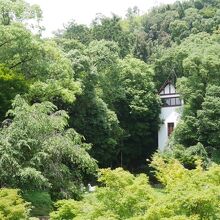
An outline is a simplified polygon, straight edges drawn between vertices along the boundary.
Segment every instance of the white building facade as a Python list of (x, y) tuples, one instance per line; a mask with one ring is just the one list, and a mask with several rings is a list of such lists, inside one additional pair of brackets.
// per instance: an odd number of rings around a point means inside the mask
[(171, 81), (167, 81), (160, 90), (159, 92), (163, 105), (161, 109), (160, 118), (162, 122), (162, 123), (158, 132), (158, 150), (160, 151), (164, 151), (164, 150), (168, 144), (168, 140), (170, 135), (173, 131), (177, 124), (179, 120), (181, 115), (183, 102), (180, 98), (180, 96), (176, 91), (175, 87), (172, 83)]

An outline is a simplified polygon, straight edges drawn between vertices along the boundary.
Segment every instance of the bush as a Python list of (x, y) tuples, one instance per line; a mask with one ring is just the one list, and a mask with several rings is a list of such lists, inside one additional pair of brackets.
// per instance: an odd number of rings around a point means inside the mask
[(15, 189), (9, 189), (4, 188), (0, 189), (0, 219), (5, 220), (23, 220), (28, 219), (28, 216), (30, 208), (29, 204), (24, 201), (19, 194), (19, 190)]
[(96, 188), (96, 191), (92, 193), (87, 193), (82, 201), (68, 200), (63, 200), (56, 203), (57, 210), (51, 213), (51, 220), (61, 220), (68, 219), (81, 220), (94, 219), (117, 220), (121, 219), (138, 220), (203, 220), (207, 220), (220, 219), (220, 166), (213, 164), (206, 171), (202, 168), (201, 161), (196, 161), (197, 167), (191, 170), (186, 169), (180, 162), (174, 159), (168, 159), (164, 160), (160, 155), (156, 154), (153, 158), (152, 166), (156, 169), (155, 174), (164, 187), (160, 190), (151, 187), (148, 182), (148, 178), (143, 174), (135, 176), (120, 168), (113, 170), (107, 169), (101, 170), (99, 181), (101, 182), (102, 186)]
[(220, 166), (214, 164), (209, 167), (209, 169), (205, 170), (202, 168), (201, 161), (197, 161), (197, 165), (196, 169), (190, 170), (186, 169), (180, 162), (174, 159), (171, 159), (166, 162), (159, 155), (155, 155), (153, 160), (152, 165), (156, 170), (156, 176), (164, 186), (163, 193), (158, 198), (158, 199), (151, 207), (148, 211), (147, 214), (149, 220), (163, 219), (163, 217), (174, 217), (182, 215), (188, 217), (192, 219), (220, 219), (220, 209), (219, 205), (220, 199), (219, 194), (220, 196), (220, 176), (219, 174), (220, 170)]
[(206, 151), (204, 147), (201, 143), (198, 142), (196, 145), (188, 147), (184, 147), (183, 145), (177, 144), (174, 145), (169, 148), (168, 148), (163, 152), (160, 153), (160, 157), (161, 155), (165, 160), (168, 159), (176, 159), (183, 164), (185, 168), (190, 169), (194, 169), (196, 166), (196, 162), (197, 160), (201, 160), (204, 167), (206, 167), (210, 164), (210, 160)]
[(96, 191), (93, 193), (86, 194), (82, 201), (66, 200), (59, 201), (56, 203), (57, 211), (53, 212), (50, 216), (52, 220), (71, 219), (104, 219), (108, 220), (112, 219), (128, 219), (134, 216), (138, 216), (145, 212), (150, 205), (154, 197), (154, 193), (148, 182), (148, 179), (146, 175), (142, 174), (136, 177), (128, 172), (123, 170), (122, 168), (118, 168), (114, 170), (106, 169), (102, 169), (100, 175), (99, 181), (103, 184), (103, 187), (96, 188)]

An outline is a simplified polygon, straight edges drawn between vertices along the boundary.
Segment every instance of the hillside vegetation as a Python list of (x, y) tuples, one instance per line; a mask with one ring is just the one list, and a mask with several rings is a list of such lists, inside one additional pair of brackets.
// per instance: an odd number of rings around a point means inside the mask
[[(173, 4), (157, 7), (141, 16), (137, 7), (129, 8), (124, 19), (114, 14), (110, 18), (99, 14), (88, 27), (71, 20), (62, 30), (57, 30), (53, 38), (47, 39), (42, 37), (43, 27), (41, 26), (42, 12), (39, 6), (30, 4), (22, 0), (0, 0), (0, 118), (1, 122), (0, 135), (0, 188), (0, 218), (11, 220), (20, 219), (28, 219), (30, 215), (48, 215), (52, 208), (52, 203), (60, 199), (55, 205), (57, 210), (51, 213), (51, 219), (177, 219), (219, 219), (219, 193), (220, 125), (220, 0), (199, 0), (177, 1)], [(158, 90), (168, 78), (174, 82), (184, 102), (184, 111), (180, 122), (170, 138), (170, 149), (162, 153), (153, 155), (157, 149), (157, 133), (161, 122), (159, 118), (161, 103)], [(89, 182), (96, 184), (99, 179), (97, 191), (91, 194), (85, 193)], [(151, 186), (158, 182), (161, 184), (159, 190)], [(147, 172), (149, 179), (144, 174), (136, 175), (141, 172)]]

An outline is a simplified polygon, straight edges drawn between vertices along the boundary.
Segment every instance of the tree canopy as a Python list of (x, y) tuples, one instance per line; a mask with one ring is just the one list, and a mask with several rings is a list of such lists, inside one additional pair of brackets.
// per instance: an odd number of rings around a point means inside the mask
[[(42, 12), (39, 6), (30, 4), (23, 0), (0, 0), (0, 121), (0, 214), (0, 218), (12, 219), (28, 219), (30, 208), (21, 198), (22, 196), (37, 206), (31, 213), (35, 213), (42, 204), (48, 205), (46, 215), (51, 209), (51, 200), (64, 199), (56, 203), (57, 208), (51, 215), (52, 219), (178, 219), (219, 219), (219, 195), (220, 127), (219, 119), (220, 111), (220, 0), (199, 0), (177, 1), (172, 4), (166, 4), (154, 8), (142, 15), (137, 7), (129, 8), (124, 19), (115, 14), (108, 17), (99, 13), (89, 25), (79, 24), (72, 20), (50, 38), (43, 38)], [(158, 90), (170, 76), (184, 104), (183, 113), (180, 121), (169, 139), (169, 148), (164, 152), (154, 156), (150, 166), (150, 161), (158, 146), (157, 139), (158, 129), (163, 122), (159, 118), (162, 103), (158, 94)], [(88, 183), (97, 184), (97, 190), (93, 193), (84, 193)], [(11, 200), (16, 201), (15, 210), (11, 206)], [(147, 170), (149, 176), (139, 173)], [(10, 188), (17, 188), (21, 190), (14, 190)], [(150, 173), (153, 168), (154, 174)]]

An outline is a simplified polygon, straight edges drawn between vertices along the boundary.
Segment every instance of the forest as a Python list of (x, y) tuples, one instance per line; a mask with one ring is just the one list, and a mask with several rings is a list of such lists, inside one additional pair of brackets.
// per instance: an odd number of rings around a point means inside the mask
[[(129, 8), (124, 19), (115, 14), (110, 17), (98, 14), (89, 26), (77, 23), (73, 20), (66, 24), (63, 29), (57, 30), (51, 38), (42, 37), (45, 28), (41, 25), (43, 17), (42, 11), (38, 5), (32, 5), (23, 0), (0, 0), (0, 186), (0, 220), (34, 220), (44, 216), (54, 220), (205, 220), (220, 220), (220, 0), (186, 0), (156, 7), (142, 15), (137, 7)], [(158, 152), (158, 130), (162, 122), (159, 117), (162, 104), (158, 92), (166, 79), (172, 79), (184, 103), (184, 110), (180, 121), (171, 136), (169, 142), (169, 148), (163, 152)], [(89, 190), (88, 184), (92, 185), (93, 190)]]

